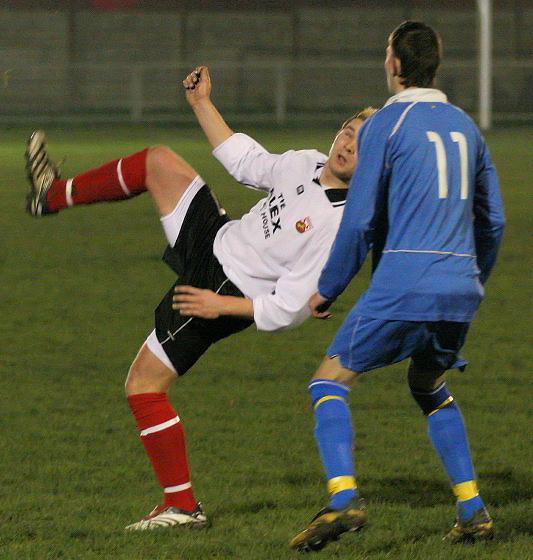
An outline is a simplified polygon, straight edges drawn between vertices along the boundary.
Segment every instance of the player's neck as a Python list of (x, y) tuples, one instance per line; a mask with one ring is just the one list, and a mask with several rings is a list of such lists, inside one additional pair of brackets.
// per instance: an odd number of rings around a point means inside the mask
[(429, 86), (416, 86), (418, 85), (406, 87), (402, 84), (397, 81), (391, 83), (390, 92), (394, 95), (395, 95), (404, 91), (413, 89), (417, 89), (421, 87), (425, 87), (434, 88), (435, 84), (434, 83)]
[(394, 77), (391, 83), (389, 90), (392, 95), (395, 95), (404, 91), (410, 88), (406, 88), (403, 84), (401, 84), (398, 77)]
[(347, 189), (349, 185), (349, 180), (345, 181), (341, 179), (332, 173), (328, 166), (325, 166), (322, 172), (319, 177), (320, 184), (327, 188), (342, 188)]

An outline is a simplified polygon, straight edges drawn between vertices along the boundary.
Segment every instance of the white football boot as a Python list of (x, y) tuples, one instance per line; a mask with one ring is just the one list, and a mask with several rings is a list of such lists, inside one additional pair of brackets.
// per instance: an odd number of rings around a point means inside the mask
[(141, 520), (125, 527), (129, 531), (141, 531), (150, 529), (165, 528), (176, 526), (198, 529), (203, 529), (209, 527), (209, 522), (199, 502), (196, 509), (192, 511), (187, 511), (174, 507), (159, 505), (147, 516)]

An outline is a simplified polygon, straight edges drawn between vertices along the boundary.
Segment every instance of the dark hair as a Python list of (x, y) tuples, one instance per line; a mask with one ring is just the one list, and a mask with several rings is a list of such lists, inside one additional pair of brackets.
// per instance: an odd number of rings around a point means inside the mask
[(391, 44), (394, 56), (400, 60), (401, 66), (401, 84), (405, 87), (433, 87), (436, 73), (441, 61), (441, 41), (437, 33), (430, 27), (421, 22), (405, 21), (394, 30), (391, 37)]

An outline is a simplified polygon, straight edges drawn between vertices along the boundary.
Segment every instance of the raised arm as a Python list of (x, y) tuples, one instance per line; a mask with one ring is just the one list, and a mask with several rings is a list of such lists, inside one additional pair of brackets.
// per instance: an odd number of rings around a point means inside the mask
[(186, 98), (194, 111), (199, 122), (209, 142), (214, 149), (231, 136), (233, 132), (228, 126), (210, 99), (211, 87), (211, 82), (209, 72), (206, 66), (199, 66), (187, 76), (183, 83), (186, 90)]

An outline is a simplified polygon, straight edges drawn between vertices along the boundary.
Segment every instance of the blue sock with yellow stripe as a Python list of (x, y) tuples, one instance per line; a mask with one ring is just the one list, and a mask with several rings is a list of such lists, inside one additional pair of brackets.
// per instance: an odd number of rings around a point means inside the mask
[(485, 507), (478, 493), (464, 420), (459, 408), (448, 391), (444, 382), (431, 391), (423, 391), (411, 388), (413, 396), (427, 416), (428, 434), (446, 472), (457, 500), (457, 517), (464, 520), (472, 517), (476, 510)]
[(314, 432), (327, 479), (328, 491), (331, 496), (329, 507), (334, 508), (343, 508), (358, 493), (355, 479), (353, 459), (353, 433), (350, 413), (347, 402), (349, 388), (344, 384), (324, 379), (316, 379), (309, 384), (309, 391), (311, 396), (316, 424)]

